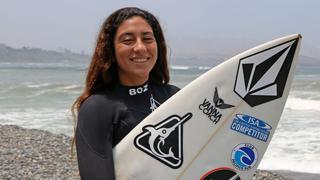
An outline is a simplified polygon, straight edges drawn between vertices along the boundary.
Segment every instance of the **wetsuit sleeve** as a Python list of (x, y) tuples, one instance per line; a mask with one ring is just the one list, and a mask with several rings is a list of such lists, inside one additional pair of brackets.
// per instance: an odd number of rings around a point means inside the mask
[(78, 163), (80, 175), (82, 180), (93, 179), (115, 180), (112, 148), (113, 131), (112, 116), (112, 110), (108, 109), (110, 106), (104, 99), (102, 96), (94, 95), (91, 96), (81, 105), (78, 116), (78, 120), (76, 132), (76, 142)]

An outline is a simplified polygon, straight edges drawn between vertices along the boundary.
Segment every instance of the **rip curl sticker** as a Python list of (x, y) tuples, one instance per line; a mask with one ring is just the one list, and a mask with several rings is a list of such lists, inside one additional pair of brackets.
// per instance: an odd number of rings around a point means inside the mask
[(258, 159), (258, 155), (257, 150), (252, 144), (247, 143), (243, 143), (238, 145), (233, 149), (231, 156), (231, 160), (235, 168), (236, 168), (243, 171), (251, 169), (256, 163)]

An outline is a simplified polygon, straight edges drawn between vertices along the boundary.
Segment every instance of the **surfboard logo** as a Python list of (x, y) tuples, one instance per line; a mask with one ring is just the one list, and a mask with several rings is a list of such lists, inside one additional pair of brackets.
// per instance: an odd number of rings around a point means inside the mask
[(215, 88), (214, 97), (213, 96), (213, 101), (215, 105), (215, 107), (219, 108), (220, 109), (227, 109), (235, 106), (233, 105), (224, 103), (224, 100), (219, 97), (217, 88)]
[(215, 169), (211, 171), (210, 171), (201, 177), (200, 180), (241, 180), (241, 179), (237, 173), (232, 169), (227, 167), (222, 167), (220, 168)]
[(258, 159), (258, 155), (257, 150), (252, 144), (247, 143), (243, 143), (238, 145), (233, 149), (231, 156), (231, 160), (233, 164), (237, 169), (242, 170), (242, 171), (251, 169), (256, 163)]
[(230, 129), (241, 133), (254, 138), (265, 142), (267, 141), (270, 134), (270, 132), (272, 128), (273, 127), (262, 120), (259, 119), (248, 115), (242, 114), (236, 114), (235, 118), (234, 118), (232, 123), (230, 127)]
[(177, 115), (173, 115), (155, 125), (147, 125), (142, 128), (143, 132), (139, 134), (139, 135), (135, 137), (134, 144), (137, 148), (170, 167), (176, 169), (182, 165), (183, 161), (183, 128), (183, 124), (187, 121), (193, 116), (190, 112), (181, 117)]
[(215, 124), (217, 124), (220, 120), (222, 117), (222, 113), (217, 109), (226, 109), (234, 107), (234, 105), (229, 104), (225, 103), (223, 99), (219, 97), (218, 90), (219, 89), (215, 88), (213, 99), (213, 103), (212, 103), (208, 100), (205, 98), (202, 104), (199, 105), (199, 110), (200, 110), (206, 115), (207, 115), (210, 120)]
[(283, 94), (287, 79), (298, 43), (298, 39), (295, 39), (284, 43), (270, 48), (256, 53), (240, 59), (235, 83), (234, 88), (234, 92), (237, 94), (246, 102), (252, 107), (280, 98)]

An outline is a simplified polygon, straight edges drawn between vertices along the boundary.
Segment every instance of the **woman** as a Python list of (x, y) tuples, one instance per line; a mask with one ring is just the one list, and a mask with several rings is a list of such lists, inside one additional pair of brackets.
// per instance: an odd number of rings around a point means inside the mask
[(168, 84), (169, 79), (169, 75), (166, 50), (166, 45), (162, 30), (158, 21), (153, 15), (146, 11), (136, 8), (124, 8), (118, 10), (109, 16), (104, 23), (99, 34), (95, 51), (88, 71), (85, 88), (82, 94), (75, 102), (73, 106), (78, 112), (78, 119), (75, 137), (76, 141), (77, 153), (80, 175), (82, 179), (114, 179), (114, 172), (112, 148), (149, 114), (162, 103), (171, 96), (178, 91), (177, 87)]

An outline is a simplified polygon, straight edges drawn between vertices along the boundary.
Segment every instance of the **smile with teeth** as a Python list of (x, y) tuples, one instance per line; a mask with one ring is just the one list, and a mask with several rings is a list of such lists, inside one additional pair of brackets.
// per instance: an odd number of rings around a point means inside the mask
[(137, 58), (130, 58), (130, 60), (134, 62), (141, 63), (148, 61), (150, 58), (149, 57), (143, 58), (139, 58), (141, 57)]

